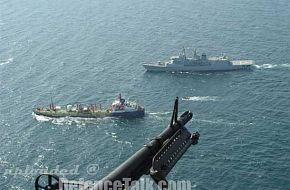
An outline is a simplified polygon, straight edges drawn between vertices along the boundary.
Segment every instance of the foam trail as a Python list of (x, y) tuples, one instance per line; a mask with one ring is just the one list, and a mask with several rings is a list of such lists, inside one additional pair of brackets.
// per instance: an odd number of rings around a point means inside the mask
[(194, 96), (190, 97), (183, 97), (182, 100), (185, 101), (216, 101), (220, 100), (220, 98), (216, 96)]

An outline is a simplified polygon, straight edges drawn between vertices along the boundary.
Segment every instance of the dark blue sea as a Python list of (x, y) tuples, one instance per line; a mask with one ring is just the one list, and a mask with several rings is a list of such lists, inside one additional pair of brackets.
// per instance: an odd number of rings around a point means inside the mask
[[(37, 175), (32, 173), (7, 174), (7, 170), (19, 171), (29, 167), (36, 169), (52, 169), (58, 167), (65, 169), (71, 169), (79, 166), (77, 175), (66, 177), (72, 179), (99, 180), (111, 171), (152, 138), (166, 128), (170, 121), (174, 97), (192, 97), (186, 101), (180, 100), (180, 113), (190, 109), (193, 113), (193, 119), (186, 125), (191, 132), (197, 131), (201, 134), (199, 144), (190, 148), (167, 177), (172, 180), (190, 180), (194, 189), (202, 190), (221, 189), (285, 190), (290, 188), (290, 13), (290, 4), (288, 0), (236, 0), (158, 1), (114, 0), (110, 1), (72, 0), (0, 0), (0, 189), (19, 190), (34, 189), (34, 181)], [(39, 105), (49, 105), (51, 96), (56, 104), (65, 104), (79, 102), (100, 103), (107, 106), (120, 93), (131, 100), (136, 100), (146, 108), (146, 114), (144, 118), (129, 120), (108, 118), (91, 120), (69, 119), (37, 120), (32, 117), (32, 108)], [(224, 53), (236, 59), (251, 59), (256, 61), (253, 71), (245, 71), (210, 73), (147, 73), (141, 63), (167, 60), (170, 56), (177, 55), (184, 45), (189, 56), (195, 47), (199, 53), (205, 52), (209, 55), (218, 55)], [(86, 170), (91, 163), (99, 166), (95, 175), (90, 175)]]

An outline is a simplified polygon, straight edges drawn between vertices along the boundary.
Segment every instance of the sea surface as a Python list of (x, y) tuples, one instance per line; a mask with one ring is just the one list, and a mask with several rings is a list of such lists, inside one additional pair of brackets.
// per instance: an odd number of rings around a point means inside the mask
[[(33, 190), (36, 173), (18, 172), (28, 167), (36, 169), (53, 169), (58, 166), (62, 169), (72, 169), (78, 166), (78, 174), (65, 177), (72, 179), (98, 180), (107, 174), (168, 126), (175, 97), (180, 96), (180, 113), (190, 109), (193, 113), (193, 119), (186, 125), (191, 132), (197, 131), (201, 134), (199, 144), (191, 147), (170, 173), (167, 179), (176, 180), (191, 180), (192, 189), (204, 190), (217, 189), (226, 189), (281, 190), (290, 189), (290, 120), (290, 4), (288, 0), (220, 0), (175, 1), (103, 0), (0, 0), (0, 190)], [(103, 119), (62, 119), (32, 118), (32, 107), (49, 105), (51, 97), (56, 104), (65, 104), (77, 102), (100, 103), (107, 106), (120, 93), (131, 100), (136, 100), (146, 108), (146, 114), (144, 118), (129, 120), (107, 118)], [(224, 53), (236, 59), (252, 59), (256, 62), (253, 71), (206, 73), (147, 73), (141, 63), (167, 60), (170, 56), (177, 55), (184, 45), (188, 55), (192, 55), (195, 47), (199, 53), (205, 52), (209, 55), (218, 55)], [(91, 164), (98, 164), (95, 175), (88, 174), (87, 167)], [(183, 101), (182, 97), (191, 97)], [(6, 171), (14, 171), (14, 175)]]

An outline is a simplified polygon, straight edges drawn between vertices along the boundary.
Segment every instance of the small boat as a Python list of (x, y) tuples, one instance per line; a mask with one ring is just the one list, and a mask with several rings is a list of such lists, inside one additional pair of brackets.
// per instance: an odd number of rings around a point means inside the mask
[(145, 114), (145, 108), (136, 103), (137, 102), (128, 101), (122, 98), (120, 93), (119, 95), (107, 109), (102, 108), (102, 107), (95, 104), (85, 105), (87, 104), (76, 104), (70, 105), (70, 104), (62, 106), (55, 105), (52, 101), (49, 107), (38, 107), (33, 109), (33, 114), (41, 116), (51, 117), (54, 118), (69, 117), (92, 118), (114, 117), (129, 118), (134, 118), (143, 117)]

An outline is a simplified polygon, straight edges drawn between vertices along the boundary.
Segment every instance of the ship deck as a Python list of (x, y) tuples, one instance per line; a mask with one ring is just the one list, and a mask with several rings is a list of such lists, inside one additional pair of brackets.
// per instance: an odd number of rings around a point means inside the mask
[(254, 61), (252, 60), (233, 60), (235, 61), (231, 61), (233, 65), (253, 65), (254, 63)]

